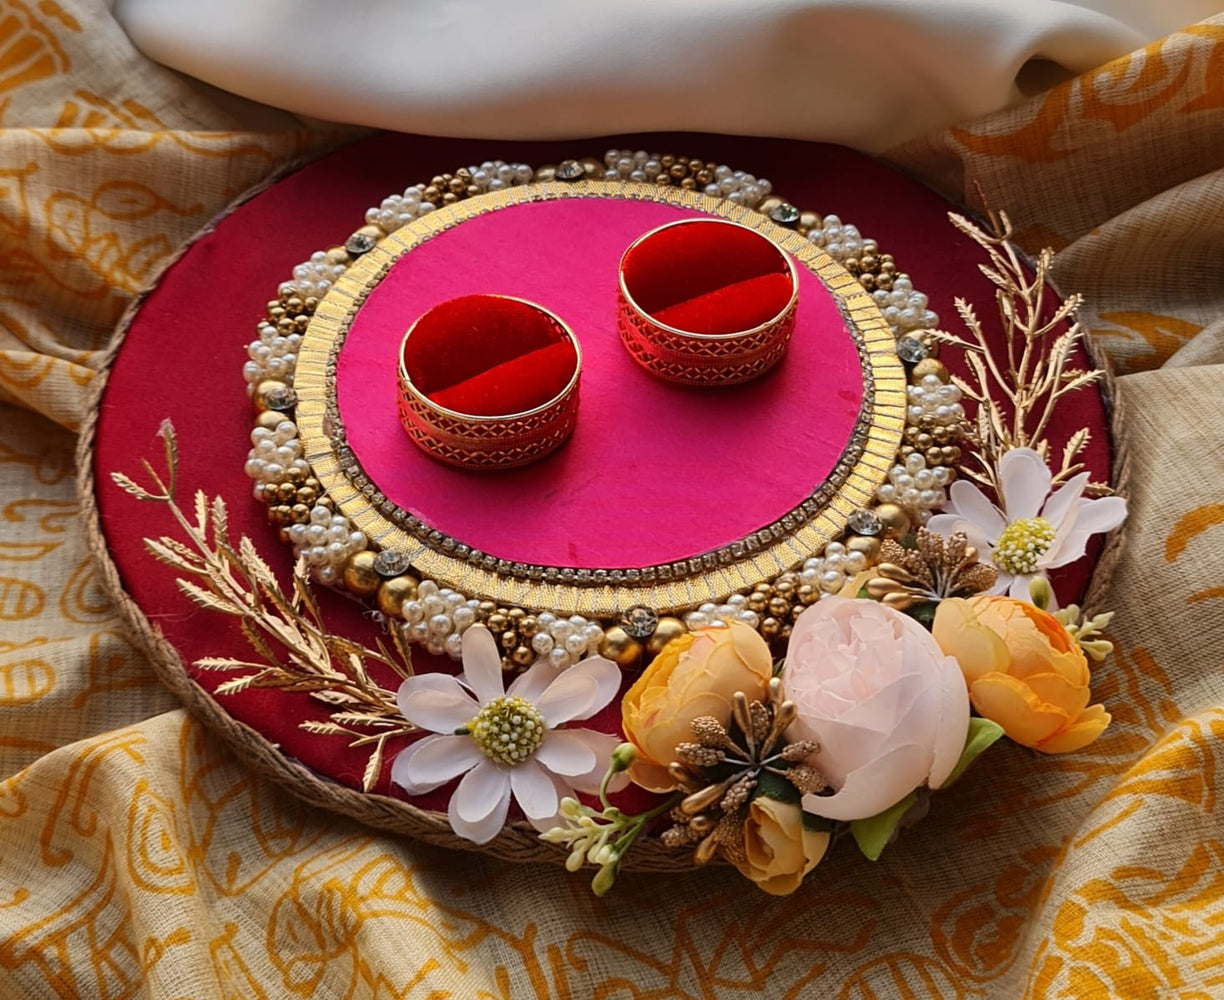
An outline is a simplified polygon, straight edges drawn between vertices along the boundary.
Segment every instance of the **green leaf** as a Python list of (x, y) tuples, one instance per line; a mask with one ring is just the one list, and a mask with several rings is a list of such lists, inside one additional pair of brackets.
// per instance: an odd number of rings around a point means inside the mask
[(793, 803), (798, 803), (801, 797), (797, 788), (787, 779), (770, 771), (762, 770), (758, 777), (753, 797), (762, 796), (784, 802)]
[(874, 861), (878, 859), (901, 819), (917, 799), (916, 792), (912, 792), (895, 805), (872, 817), (851, 821), (850, 826), (851, 832), (862, 853), (870, 860)]
[(931, 629), (938, 606), (938, 602), (934, 601), (925, 601), (921, 603), (913, 605), (905, 610), (907, 614), (929, 630)]
[(831, 820), (803, 811), (802, 812), (802, 824), (805, 829), (810, 831), (831, 833), (835, 825)]
[(1005, 734), (1003, 728), (993, 721), (978, 717), (971, 717), (967, 739), (961, 755), (949, 776), (940, 787), (945, 789), (963, 774), (979, 755)]

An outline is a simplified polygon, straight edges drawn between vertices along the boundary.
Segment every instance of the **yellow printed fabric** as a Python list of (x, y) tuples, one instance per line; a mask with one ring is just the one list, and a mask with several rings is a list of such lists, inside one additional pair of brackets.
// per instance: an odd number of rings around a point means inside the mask
[(1097, 606), (1116, 609), (1117, 655), (1095, 674), (1094, 696), (1113, 711), (1114, 725), (1085, 752), (1046, 758), (1009, 743), (943, 795), (940, 810), (874, 864), (839, 849), (800, 893), (776, 900), (716, 871), (624, 878), (602, 902), (562, 869), (517, 866), (392, 838), (311, 809), (250, 771), (178, 707), (134, 649), (93, 575), (74, 502), (73, 450), (91, 382), (120, 313), (187, 239), (235, 196), (293, 158), (334, 145), (340, 135), (194, 84), (139, 57), (101, 3), (0, 0), (0, 998), (502, 998), (640, 1000), (659, 998), (1200, 998), (1224, 997), (1224, 630), (1224, 74), (1224, 16), (1205, 21), (1003, 112), (894, 149), (890, 159), (961, 201), (1007, 207), (1027, 248), (1056, 247), (1060, 285), (1085, 292), (1094, 347), (1116, 370), (1115, 407), (1132, 514), (1120, 563), (1097, 590)]

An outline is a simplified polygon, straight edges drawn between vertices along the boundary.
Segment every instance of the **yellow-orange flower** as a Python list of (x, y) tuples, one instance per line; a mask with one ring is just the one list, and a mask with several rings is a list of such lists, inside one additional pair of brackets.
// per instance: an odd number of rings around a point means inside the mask
[(1008, 738), (1048, 754), (1080, 750), (1098, 737), (1112, 718), (1100, 704), (1088, 706), (1090, 674), (1085, 655), (1054, 616), (1028, 603), (1001, 596), (983, 595), (966, 599), (946, 599), (938, 605), (931, 633), (945, 653), (957, 658), (969, 688), (971, 702), (980, 715), (1002, 726)]
[(666, 769), (678, 744), (692, 741), (691, 720), (701, 716), (712, 716), (725, 724), (730, 720), (732, 697), (736, 691), (743, 691), (750, 700), (765, 699), (768, 682), (772, 674), (772, 658), (767, 643), (749, 626), (735, 621), (727, 627), (704, 629), (678, 637), (666, 646), (624, 696), (622, 703), (622, 725), (626, 738), (637, 746), (641, 755), (628, 772), (635, 783), (654, 791), (666, 791), (676, 786)]
[(830, 842), (830, 832), (805, 828), (799, 805), (759, 795), (750, 801), (743, 825), (745, 860), (734, 862), (737, 869), (764, 891), (773, 895), (786, 895), (794, 891), (806, 876), (824, 856)]

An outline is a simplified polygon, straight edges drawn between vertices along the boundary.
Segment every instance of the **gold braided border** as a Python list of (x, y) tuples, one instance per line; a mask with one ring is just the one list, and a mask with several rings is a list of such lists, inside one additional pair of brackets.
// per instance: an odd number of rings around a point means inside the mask
[[(542, 181), (490, 193), (445, 206), (395, 231), (352, 265), (319, 304), (299, 350), (294, 383), (298, 398), (296, 417), (305, 457), (333, 503), (377, 546), (407, 553), (417, 573), (472, 597), (530, 609), (546, 609), (558, 614), (608, 618), (637, 603), (665, 613), (680, 611), (748, 589), (798, 565), (844, 533), (850, 514), (868, 505), (895, 458), (904, 429), (906, 406), (906, 375), (896, 352), (896, 340), (873, 298), (848, 271), (803, 235), (774, 223), (756, 211), (697, 191), (617, 181)], [(739, 223), (760, 232), (814, 273), (836, 298), (863, 350), (873, 395), (863, 451), (827, 506), (782, 537), (727, 563), (666, 582), (591, 585), (513, 578), (435, 549), (391, 521), (346, 475), (329, 433), (328, 408), (331, 362), (368, 292), (401, 256), (469, 218), (531, 202), (586, 197), (652, 201), (697, 210)]]

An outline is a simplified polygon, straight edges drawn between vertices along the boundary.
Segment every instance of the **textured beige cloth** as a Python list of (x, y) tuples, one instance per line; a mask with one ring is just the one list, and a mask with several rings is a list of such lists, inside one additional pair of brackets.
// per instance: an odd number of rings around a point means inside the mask
[(1224, 760), (1224, 452), (1220, 445), (1224, 373), (1224, 16), (1199, 24), (1003, 113), (907, 145), (892, 158), (957, 197), (1008, 208), (1027, 247), (1055, 244), (1061, 284), (1086, 291), (1095, 345), (1112, 360), (1132, 515), (1121, 560), (1096, 597), (1117, 612), (1118, 655), (1095, 673), (1094, 695), (1114, 712), (1114, 725), (1085, 753), (1045, 759), (1009, 743), (940, 799), (940, 808), (874, 865), (838, 848), (797, 895), (776, 901), (719, 872), (624, 878), (603, 902), (560, 869), (520, 867), (389, 838), (300, 806), (292, 796), (252, 774), (172, 703), (123, 634), (87, 559), (72, 486), (74, 434), (101, 351), (121, 311), (171, 254), (231, 198), (290, 158), (336, 141), (285, 116), (207, 91), (147, 62), (131, 48), (102, 3), (5, 0), (0, 9), (0, 779), (0, 997), (586, 998), (1174, 997), (1189, 1000), (1224, 995), (1224, 809), (1216, 787)]

